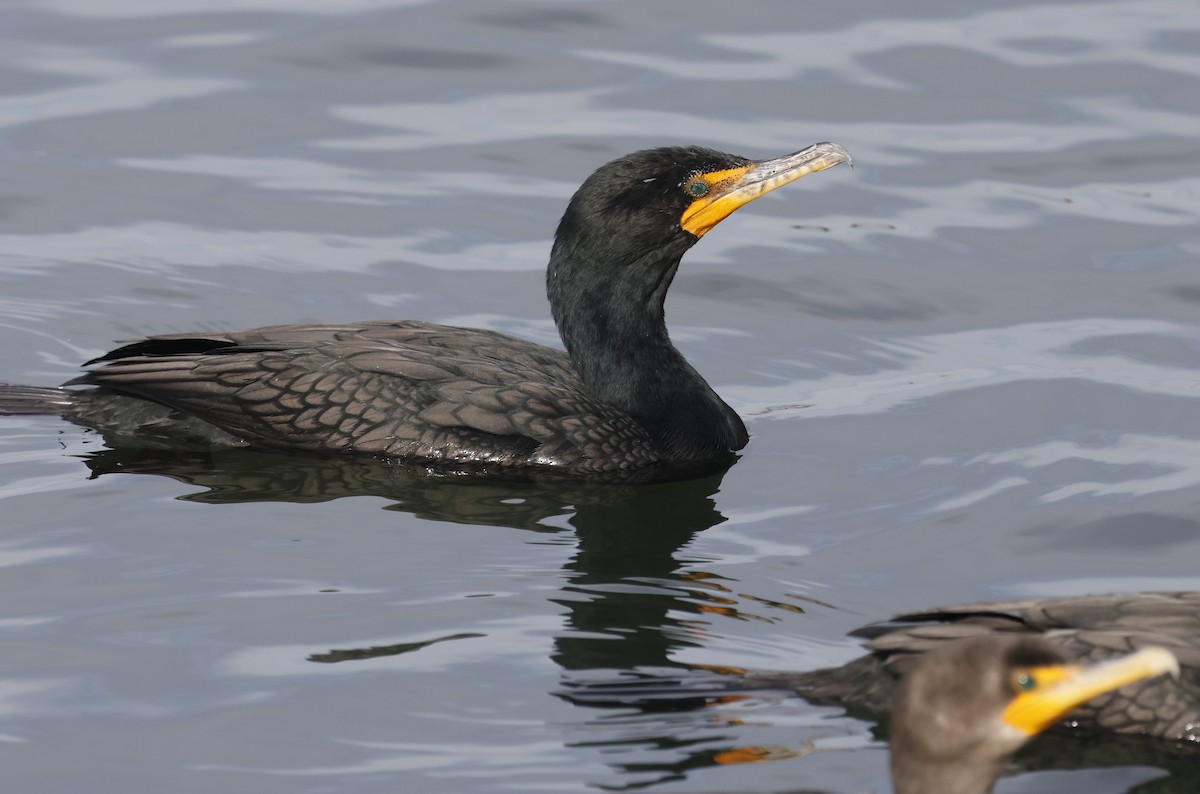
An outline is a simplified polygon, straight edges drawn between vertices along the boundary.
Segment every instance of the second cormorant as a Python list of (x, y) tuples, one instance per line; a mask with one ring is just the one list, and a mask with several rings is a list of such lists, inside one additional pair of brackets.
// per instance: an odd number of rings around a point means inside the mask
[[(1072, 710), (1101, 695), (1165, 673), (1179, 674), (1178, 662), (1170, 651), (1153, 646), (1091, 666), (1072, 662), (1043, 637), (999, 634), (985, 634), (942, 643), (913, 661), (900, 680), (892, 698), (889, 734), (891, 775), (896, 794), (988, 794), (1008, 758), (1032, 737), (1065, 718)], [(615, 705), (660, 706), (672, 704), (671, 695), (696, 699), (697, 695), (685, 679), (674, 693), (648, 679), (579, 685), (562, 696), (581, 705)], [(760, 748), (739, 748), (718, 753), (718, 763), (742, 763), (772, 758)], [(647, 689), (658, 688), (657, 697)]]
[(816, 704), (837, 705), (874, 715), (886, 714), (895, 696), (897, 681), (931, 652), (961, 640), (985, 637), (1037, 639), (1064, 657), (1082, 662), (1097, 662), (1146, 647), (1164, 647), (1178, 658), (1179, 675), (1133, 685), (1078, 707), (1065, 729), (1074, 734), (1143, 737), (1162, 747), (1189, 753), (1200, 751), (1200, 592), (1181, 591), (1092, 595), (1053, 599), (978, 603), (900, 614), (887, 622), (868, 626), (854, 633), (867, 639), (868, 653), (840, 667), (805, 671), (750, 671), (733, 668), (698, 668), (670, 674), (630, 674), (616, 681), (581, 685), (567, 697), (596, 704), (631, 703), (677, 707), (735, 695), (763, 692), (795, 693)]

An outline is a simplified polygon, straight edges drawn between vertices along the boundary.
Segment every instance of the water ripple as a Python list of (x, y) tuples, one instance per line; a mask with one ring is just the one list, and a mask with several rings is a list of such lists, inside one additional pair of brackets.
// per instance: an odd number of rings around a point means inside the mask
[[(1161, 35), (1179, 29), (1179, 5), (1171, 0), (1149, 0), (1134, 4), (1127, 2), (1089, 3), (1087, 27), (1075, 25), (1077, 9), (1064, 5), (1023, 5), (1009, 9), (984, 11), (967, 16), (938, 19), (885, 16), (839, 29), (752, 35), (712, 34), (701, 37), (709, 46), (742, 56), (741, 60), (688, 57), (686, 53), (625, 52), (614, 50), (588, 50), (581, 55), (682, 78), (710, 81), (828, 80), (831, 75), (858, 85), (898, 89), (908, 88), (912, 85), (872, 64), (881, 54), (903, 48), (940, 47), (957, 48), (1024, 68), (1120, 63), (1142, 65), (1192, 78), (1196, 73), (1196, 55), (1158, 47)], [(1055, 47), (1037, 48), (1039, 39)]]
[(38, 122), (119, 111), (143, 109), (165, 101), (202, 97), (246, 87), (241, 80), (168, 76), (159, 70), (125, 60), (102, 57), (64, 48), (39, 48), (14, 58), (20, 65), (28, 69), (49, 74), (82, 78), (88, 84), (31, 94), (0, 97), (0, 128)]
[(40, 0), (42, 5), (59, 13), (88, 18), (149, 18), (192, 14), (233, 13), (262, 13), (330, 15), (344, 15), (374, 11), (382, 9), (412, 7), (427, 4), (432, 0), (339, 0), (335, 4), (324, 0), (173, 0), (166, 4), (152, 0), (111, 0), (111, 2), (95, 3), (88, 0)]
[[(1112, 319), (1096, 318), (1025, 324), (1002, 328), (969, 330), (881, 342), (876, 347), (896, 369), (874, 377), (832, 373), (807, 390), (798, 392), (796, 384), (751, 387), (743, 385), (725, 388), (726, 396), (735, 398), (740, 411), (749, 416), (778, 417), (792, 410), (803, 410), (805, 417), (887, 412), (911, 402), (950, 393), (1022, 381), (1077, 379), (1147, 394), (1191, 398), (1200, 397), (1200, 363), (1174, 366), (1121, 356), (1077, 353), (1070, 348), (1096, 337), (1118, 334), (1145, 334), (1190, 340), (1200, 334), (1200, 327), (1149, 319)], [(799, 409), (773, 408), (799, 401), (813, 404)]]

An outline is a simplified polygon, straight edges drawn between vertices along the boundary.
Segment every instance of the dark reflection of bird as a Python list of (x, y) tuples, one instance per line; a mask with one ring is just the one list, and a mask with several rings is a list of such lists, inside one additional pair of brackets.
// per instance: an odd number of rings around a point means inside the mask
[[(1064, 654), (1042, 637), (990, 634), (946, 642), (921, 655), (901, 679), (893, 697), (890, 724), (891, 770), (895, 794), (987, 794), (1007, 759), (1030, 738), (1057, 722), (1079, 704), (1110, 691), (1164, 673), (1178, 674), (1178, 664), (1171, 652), (1155, 646), (1090, 666), (1069, 662)], [(564, 695), (571, 701), (591, 705), (664, 704), (653, 698), (639, 700), (629, 682), (608, 687), (592, 683)], [(755, 747), (722, 753), (724, 763), (764, 760)]]
[(573, 196), (557, 230), (547, 273), (547, 295), (567, 353), (491, 331), (408, 322), (268, 327), (237, 332), (177, 334), (140, 339), (93, 361), (102, 365), (68, 384), (96, 387), (85, 390), (0, 385), (0, 413), (53, 413), (106, 432), (171, 443), (242, 445), (322, 453), (352, 454), (489, 471), (559, 472), (571, 476), (615, 477), (645, 481), (676, 478), (726, 468), (749, 439), (742, 421), (671, 344), (664, 322), (664, 299), (684, 253), (705, 233), (743, 204), (801, 177), (851, 160), (841, 145), (822, 143), (785, 157), (758, 162), (700, 147), (659, 148), (626, 155), (596, 170)]

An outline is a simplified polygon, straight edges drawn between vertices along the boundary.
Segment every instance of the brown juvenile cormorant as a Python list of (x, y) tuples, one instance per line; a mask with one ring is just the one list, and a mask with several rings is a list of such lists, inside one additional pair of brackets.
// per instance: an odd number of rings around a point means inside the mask
[[(1171, 652), (1155, 646), (1090, 666), (1069, 662), (1064, 654), (1042, 637), (1001, 634), (989, 634), (946, 642), (921, 655), (902, 676), (892, 699), (889, 732), (891, 770), (895, 794), (988, 794), (1007, 759), (1030, 738), (1058, 722), (1079, 705), (1110, 691), (1165, 673), (1178, 674), (1178, 665)], [(632, 705), (660, 707), (670, 703), (660, 681), (657, 696), (639, 693), (651, 680), (606, 684), (588, 683), (563, 694), (570, 701), (587, 705)], [(762, 760), (757, 749), (743, 748), (721, 754), (730, 758), (724, 762)], [(685, 687), (688, 699), (697, 699), (697, 691)]]
[(1069, 659), (1096, 662), (1145, 647), (1166, 647), (1177, 657), (1181, 669), (1178, 677), (1142, 682), (1078, 707), (1065, 729), (1072, 733), (1142, 736), (1185, 750), (1200, 750), (1200, 592), (1146, 592), (1004, 602), (980, 603), (900, 614), (888, 622), (859, 629), (870, 653), (840, 667), (801, 672), (749, 671), (730, 668), (699, 668), (679, 674), (634, 676), (613, 682), (584, 686), (601, 700), (605, 691), (614, 702), (624, 696), (642, 703), (670, 703), (765, 691), (795, 693), (814, 703), (836, 705), (878, 716), (886, 713), (894, 695), (897, 680), (926, 653), (956, 640), (985, 636), (997, 636), (1039, 639)]
[(1064, 655), (1042, 638), (990, 635), (948, 642), (926, 654), (901, 678), (893, 702), (889, 733), (890, 763), (895, 794), (987, 794), (1007, 759), (1030, 738), (1065, 718), (1075, 707), (1114, 689), (1165, 673), (1178, 674), (1178, 665), (1170, 651), (1154, 647), (1089, 667), (1069, 663)]
[(991, 634), (948, 642), (929, 652), (901, 679), (892, 703), (892, 723), (888, 737), (894, 794), (986, 794), (1008, 758), (1030, 739), (1061, 720), (1076, 706), (1120, 687), (1167, 673), (1178, 674), (1178, 664), (1169, 650), (1149, 648), (1088, 667), (1070, 663), (1060, 650), (1039, 638)]
[(705, 233), (743, 204), (801, 177), (851, 160), (839, 144), (820, 143), (785, 157), (756, 161), (700, 147), (659, 148), (626, 155), (597, 169), (574, 194), (558, 227), (547, 270), (547, 293), (567, 353), (495, 332), (410, 321), (270, 327), (227, 333), (189, 333), (147, 337), (88, 362), (101, 365), (67, 384), (92, 386), (85, 390), (0, 385), (0, 413), (52, 413), (112, 435), (197, 445), (218, 444), (377, 457), (429, 465), (647, 480), (676, 478), (725, 468), (749, 439), (743, 422), (672, 345), (664, 323), (664, 299), (684, 253)]

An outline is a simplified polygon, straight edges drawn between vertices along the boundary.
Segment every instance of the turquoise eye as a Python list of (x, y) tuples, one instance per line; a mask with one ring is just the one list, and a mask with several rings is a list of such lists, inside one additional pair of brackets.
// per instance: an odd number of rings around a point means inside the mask
[(709, 185), (702, 181), (698, 180), (690, 183), (686, 186), (686, 190), (692, 197), (697, 198), (705, 196), (709, 191)]
[(1033, 676), (1027, 673), (1020, 673), (1016, 675), (1015, 680), (1016, 687), (1022, 691), (1031, 691), (1037, 687), (1037, 681)]

